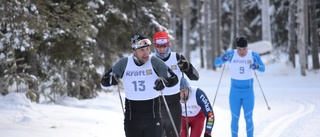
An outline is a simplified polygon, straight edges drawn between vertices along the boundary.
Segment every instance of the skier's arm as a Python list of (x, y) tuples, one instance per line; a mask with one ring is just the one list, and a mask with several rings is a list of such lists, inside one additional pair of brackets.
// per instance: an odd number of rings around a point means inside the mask
[[(215, 66), (219, 66), (223, 64), (228, 61), (231, 61), (233, 56), (234, 50), (230, 50), (226, 52), (222, 55), (214, 60), (214, 64)], [(229, 57), (227, 61), (224, 60), (224, 57), (227, 56)]]
[[(184, 73), (185, 73), (190, 80), (198, 80), (199, 78), (199, 74), (198, 72), (190, 62), (191, 61), (188, 61), (189, 67), (189, 69), (185, 71), (181, 72)], [(181, 60), (180, 59), (184, 60), (186, 58), (181, 54), (176, 54), (176, 56), (177, 60)]]
[(124, 71), (125, 71), (128, 60), (128, 57), (124, 57), (126, 58), (123, 58), (116, 63), (112, 68), (113, 72), (119, 76), (121, 78), (122, 78)]
[(214, 113), (211, 105), (209, 100), (204, 92), (199, 88), (197, 88), (196, 95), (197, 104), (201, 107), (203, 113), (205, 114), (206, 118), (205, 129), (205, 133), (210, 134), (211, 134), (212, 129), (214, 125)]
[(258, 53), (254, 52), (252, 52), (252, 55), (254, 63), (257, 63), (259, 66), (257, 70), (261, 72), (264, 72), (265, 70), (265, 66), (261, 59), (260, 55)]
[(127, 64), (128, 58), (129, 57), (126, 57), (121, 59), (106, 73), (105, 73), (101, 80), (101, 87), (104, 88), (114, 85), (118, 84), (118, 79), (121, 78), (122, 78), (124, 72)]

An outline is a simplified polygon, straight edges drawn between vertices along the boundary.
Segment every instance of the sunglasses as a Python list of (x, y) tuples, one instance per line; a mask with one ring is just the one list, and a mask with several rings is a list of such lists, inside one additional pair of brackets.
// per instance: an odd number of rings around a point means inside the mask
[(151, 45), (151, 41), (148, 39), (143, 39), (139, 41), (136, 43), (140, 45), (140, 47), (149, 46)]
[(151, 41), (148, 39), (143, 39), (131, 45), (132, 46), (132, 50), (134, 50), (146, 47), (151, 45)]
[(170, 46), (170, 44), (168, 43), (164, 44), (154, 44), (154, 47), (159, 48), (164, 48)]

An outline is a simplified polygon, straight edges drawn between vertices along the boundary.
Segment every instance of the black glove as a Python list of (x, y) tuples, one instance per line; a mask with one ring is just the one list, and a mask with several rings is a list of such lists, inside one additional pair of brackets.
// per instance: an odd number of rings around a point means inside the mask
[(189, 61), (186, 59), (184, 58), (183, 60), (180, 56), (180, 60), (178, 61), (178, 65), (181, 71), (184, 72), (189, 70), (190, 64), (189, 66)]
[(211, 137), (211, 135), (206, 133), (205, 132), (204, 137)]
[(113, 74), (109, 77), (111, 77), (110, 80), (111, 78), (111, 83), (110, 81), (111, 85), (117, 85), (119, 81), (119, 76), (115, 74)]
[(119, 81), (119, 76), (111, 72), (112, 73), (106, 73), (102, 79), (101, 82), (102, 85), (105, 86), (117, 85)]
[(158, 78), (155, 82), (155, 84), (154, 89), (158, 91), (163, 90), (165, 88), (165, 84), (166, 86), (168, 82), (167, 81), (165, 78), (159, 77), (161, 78)]

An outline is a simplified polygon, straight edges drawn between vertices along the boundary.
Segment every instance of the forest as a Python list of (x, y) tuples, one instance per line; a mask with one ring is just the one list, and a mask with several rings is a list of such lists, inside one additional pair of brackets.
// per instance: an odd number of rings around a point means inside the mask
[[(169, 33), (171, 38), (172, 51), (184, 53), (189, 60), (190, 53), (196, 49), (200, 49), (199, 55), (201, 59), (201, 68), (208, 69), (217, 69), (212, 65), (213, 60), (227, 49), (235, 48), (235, 37), (242, 35), (247, 36), (250, 43), (258, 41), (268, 41), (272, 44), (274, 52), (280, 52), (288, 55), (288, 61), (292, 67), (296, 67), (295, 55), (299, 54), (301, 75), (306, 76), (306, 70), (319, 70), (320, 1), (316, 0), (18, 0), (0, 0), (0, 82), (0, 94), (5, 95), (11, 92), (18, 92), (25, 93), (28, 98), (38, 103), (41, 96), (54, 103), (57, 98), (67, 96), (83, 99), (94, 98), (101, 92), (100, 81), (103, 74), (119, 59), (131, 53), (130, 44), (130, 38), (136, 33), (141, 33), (152, 39), (153, 34), (158, 31), (165, 31)], [(307, 55), (312, 55), (312, 64), (308, 64)]]

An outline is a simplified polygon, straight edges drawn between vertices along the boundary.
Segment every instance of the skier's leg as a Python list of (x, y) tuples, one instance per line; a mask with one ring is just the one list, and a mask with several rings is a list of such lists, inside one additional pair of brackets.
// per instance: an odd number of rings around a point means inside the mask
[(161, 137), (162, 133), (162, 126), (161, 119), (151, 119), (149, 120), (145, 120), (146, 129), (144, 129), (144, 137)]
[(190, 123), (191, 132), (190, 137), (200, 137), (202, 133), (204, 125), (205, 117), (204, 113), (201, 111), (200, 110), (199, 114), (196, 115), (192, 122), (193, 123)]
[(229, 96), (229, 103), (232, 117), (231, 124), (231, 131), (232, 137), (238, 137), (238, 124), (240, 113), (241, 104), (240, 93), (239, 89), (236, 89), (231, 87), (230, 93)]
[(169, 117), (165, 106), (164, 105), (163, 103), (161, 107), (162, 119), (162, 137), (166, 137), (166, 130), (167, 126), (171, 124), (170, 118)]
[[(169, 106), (172, 117), (176, 128), (178, 132), (179, 133), (180, 133), (181, 127), (181, 122), (182, 110), (180, 102), (172, 104), (169, 105)], [(166, 110), (162, 113), (163, 115), (163, 121), (165, 121), (164, 129), (165, 131), (166, 137), (176, 137), (176, 132), (175, 134), (174, 128), (170, 120), (170, 118)]]
[(124, 128), (126, 137), (143, 137), (143, 127), (142, 127), (143, 125), (139, 119), (139, 121), (137, 120), (126, 120), (125, 118), (124, 123)]
[(246, 125), (247, 137), (253, 137), (254, 127), (253, 121), (252, 116), (253, 118), (254, 101), (254, 94), (253, 89), (250, 89), (244, 92), (242, 93), (244, 93), (243, 104), (244, 116), (246, 123)]
[(187, 137), (186, 124), (186, 118), (184, 117), (182, 117), (181, 128), (180, 137)]

